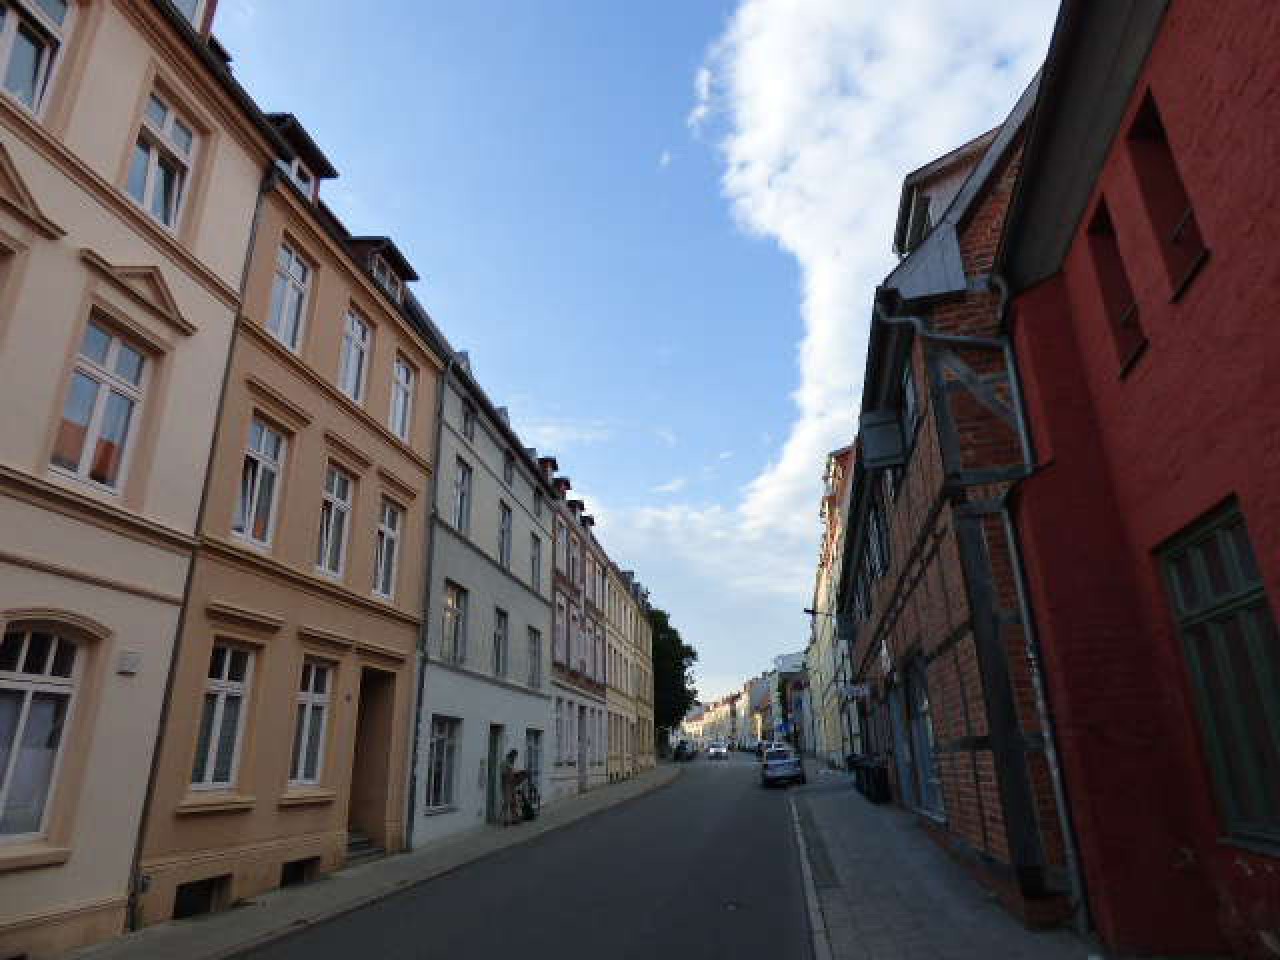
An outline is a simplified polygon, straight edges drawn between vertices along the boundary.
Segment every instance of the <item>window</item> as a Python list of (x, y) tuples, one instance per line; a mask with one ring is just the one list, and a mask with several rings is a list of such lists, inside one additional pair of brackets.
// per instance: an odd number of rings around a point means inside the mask
[(203, 710), (198, 733), (192, 779), (193, 788), (231, 787), (235, 779), (252, 664), (251, 655), (248, 651), (223, 644), (215, 644), (211, 653), (205, 688)]
[(511, 508), (506, 503), (500, 503), (500, 518), (498, 538), (498, 561), (504, 568), (509, 569), (511, 564), (512, 536), (512, 529), (513, 517)]
[(122, 482), (136, 412), (142, 401), (149, 364), (140, 351), (91, 320), (87, 326), (76, 360), (51, 458), (52, 466), (117, 491)]
[(289, 177), (298, 187), (308, 199), (314, 199), (316, 182), (313, 175), (300, 158), (296, 157), (290, 162), (278, 161), (279, 166), (284, 170)]
[(555, 525), (555, 568), (564, 573), (568, 568), (568, 536), (566, 526), (557, 518)]
[(556, 662), (561, 663), (567, 662), (567, 632), (568, 628), (567, 613), (567, 605), (563, 595), (557, 594), (556, 599), (553, 647), (553, 655)]
[(526, 734), (525, 759), (525, 768), (531, 781), (536, 786), (541, 783), (542, 771), (542, 731), (534, 729), (527, 729)]
[(50, 632), (11, 626), (5, 631), (0, 648), (0, 838), (42, 833), (74, 692), (77, 649), (73, 642)]
[(1181, 177), (1155, 100), (1148, 91), (1135, 117), (1128, 136), (1128, 148), (1146, 210), (1152, 225), (1175, 297), (1185, 288), (1208, 255), (1188, 193)]
[(67, 0), (35, 0), (31, 2), (0, 4), (0, 62), (5, 90), (33, 112), (38, 112), (46, 92), (53, 65), (60, 47), (68, 10)]
[(568, 570), (570, 579), (573, 583), (577, 584), (581, 582), (581, 550), (579, 542), (576, 537), (570, 539), (569, 554), (569, 566)]
[(233, 532), (263, 546), (270, 544), (275, 524), (275, 509), (287, 443), (282, 435), (255, 417), (251, 425), (249, 438), (242, 469), (240, 496), (233, 524)]
[(496, 677), (505, 678), (508, 672), (509, 658), (509, 620), (507, 612), (496, 607), (494, 617), (493, 650), (493, 672)]
[(442, 659), (448, 662), (462, 664), (466, 658), (466, 641), (468, 594), (466, 590), (451, 582), (446, 582), (441, 655)]
[(364, 398), (366, 382), (366, 371), (370, 349), (370, 330), (367, 322), (353, 310), (349, 310), (346, 317), (339, 376), (339, 388), (354, 401), (361, 402)]
[(529, 627), (527, 636), (528, 642), (528, 684), (531, 688), (540, 689), (542, 685), (542, 636), (539, 630), (533, 627)]
[(352, 478), (342, 470), (330, 465), (327, 469), (323, 494), (316, 565), (321, 570), (331, 575), (341, 577), (345, 566), (345, 554), (351, 507), (353, 482)]
[(374, 278), (395, 302), (400, 303), (402, 298), (402, 283), (400, 278), (390, 267), (385, 258), (375, 254), (372, 259), (372, 267)]
[(169, 228), (175, 227), (185, 195), (196, 140), (192, 126), (162, 96), (152, 93), (148, 100), (130, 164), (126, 186), (130, 196), (159, 222)]
[(472, 476), (472, 468), (463, 460), (459, 457), (456, 462), (454, 489), (454, 503), (453, 520), (455, 528), (462, 533), (469, 533), (471, 506)]
[(514, 481), (515, 465), (513, 456), (509, 451), (504, 456), (503, 475), (504, 483), (511, 487)]
[(309, 659), (304, 661), (296, 703), (296, 717), (295, 736), (289, 781), (293, 784), (316, 784), (320, 782), (323, 765), (324, 740), (328, 716), (332, 667)]
[(1087, 230), (1088, 246), (1119, 362), (1122, 367), (1128, 365), (1147, 342), (1138, 317), (1138, 308), (1119, 249), (1116, 235), (1105, 199), (1100, 202)]
[(191, 23), (198, 28), (200, 27), (199, 15), (203, 7), (203, 0), (174, 0), (176, 6)]
[(460, 736), (461, 721), (454, 718), (433, 715), (429, 747), (425, 807), (429, 809), (449, 807), (454, 803), (458, 743)]
[(921, 415), (911, 362), (909, 359), (904, 368), (901, 380), (901, 394), (904, 450), (909, 450)]
[(563, 762), (564, 758), (565, 732), (564, 725), (564, 706), (562, 698), (557, 697), (555, 703), (555, 762), (558, 764)]
[(403, 520), (403, 511), (390, 501), (383, 498), (376, 538), (373, 593), (388, 599), (393, 598), (397, 570), (399, 541)]
[(543, 514), (544, 500), (543, 493), (539, 490), (534, 490), (534, 514), (536, 518), (541, 519)]
[(475, 408), (470, 402), (465, 402), (463, 408), (462, 432), (465, 438), (469, 441), (474, 442), (475, 436), (476, 413)]
[(416, 375), (414, 368), (402, 357), (397, 357), (394, 364), (390, 421), (391, 430), (398, 438), (407, 443), (409, 439), (412, 419), (413, 398)]
[(296, 352), (300, 342), (312, 268), (286, 243), (279, 249), (273, 288), (271, 312), (268, 318), (267, 328), (279, 342)]
[(530, 574), (531, 584), (535, 590), (540, 591), (542, 562), (542, 542), (538, 534), (530, 534)]
[(1190, 671), (1222, 818), (1231, 835), (1274, 842), (1280, 839), (1280, 691), (1280, 639), (1243, 518), (1233, 505), (1199, 525), (1163, 555), (1165, 574)]

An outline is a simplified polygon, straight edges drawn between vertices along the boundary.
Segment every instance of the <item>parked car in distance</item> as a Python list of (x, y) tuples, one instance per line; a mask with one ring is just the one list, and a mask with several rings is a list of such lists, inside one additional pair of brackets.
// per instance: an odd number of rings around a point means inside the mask
[(683, 762), (692, 761), (696, 756), (696, 749), (688, 740), (680, 740), (677, 744), (673, 753), (673, 759), (678, 762)]
[(784, 784), (792, 782), (803, 784), (807, 782), (801, 758), (792, 750), (785, 748), (774, 748), (766, 751), (761, 768), (761, 786), (766, 787), (780, 783)]
[(708, 748), (708, 759), (727, 759), (728, 753), (728, 746), (722, 741), (713, 741)]

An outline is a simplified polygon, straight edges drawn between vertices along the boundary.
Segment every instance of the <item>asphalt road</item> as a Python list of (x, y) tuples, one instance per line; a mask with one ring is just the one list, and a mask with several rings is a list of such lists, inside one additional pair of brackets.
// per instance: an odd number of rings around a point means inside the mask
[(799, 862), (785, 789), (760, 789), (754, 757), (738, 753), (726, 761), (696, 760), (673, 785), (549, 834), (243, 956), (255, 960), (315, 960), (319, 958), (502, 960), (614, 960), (618, 958), (811, 960), (811, 951)]

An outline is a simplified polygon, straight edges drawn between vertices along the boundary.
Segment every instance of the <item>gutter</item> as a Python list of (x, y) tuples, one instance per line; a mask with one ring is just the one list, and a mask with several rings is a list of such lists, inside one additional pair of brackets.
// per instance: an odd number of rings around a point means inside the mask
[(1001, 298), (998, 308), (999, 324), (1003, 328), (1012, 404), (1020, 435), (1027, 453), (1028, 473), (1013, 482), (1000, 500), (999, 508), (1010, 551), (1020, 618), (1023, 625), (1027, 655), (1036, 709), (1043, 733), (1045, 758), (1048, 766), (1064, 843), (1074, 929), (1082, 935), (1089, 933), (1093, 927), (1089, 905), (1087, 888), (1080, 864), (1078, 842), (1071, 813), (1066, 782), (1061, 766), (1055, 722), (1043, 677), (1043, 659), (1016, 522), (1011, 507), (1022, 482), (1036, 471), (1036, 459), (1025, 412), (1025, 405), (1016, 354), (1013, 348), (1013, 325), (1010, 309), (1011, 290), (1002, 274), (993, 272), (991, 279)]
[[(189, 608), (200, 538), (204, 529), (215, 455), (222, 428), (226, 396), (235, 350), (240, 340), (239, 327), (240, 311), (238, 305), (231, 321), (231, 333), (222, 378), (194, 529), (197, 545), (192, 551), (185, 580), (182, 603), (174, 633), (174, 639), (152, 752), (147, 782), (130, 869), (126, 908), (126, 932), (138, 930), (138, 898), (149, 887), (149, 878), (140, 875), (140, 863), (146, 830), (154, 800), (160, 758), (174, 691), (175, 680)], [(280, 173), (272, 163), (267, 168), (259, 187), (239, 284), (239, 301), (243, 303), (260, 224), (264, 198), (275, 188)]]
[(436, 398), (436, 426), (432, 458), (433, 468), (430, 489), (430, 502), (426, 526), (426, 553), (424, 566), (423, 615), (419, 634), (417, 671), (413, 708), (413, 734), (410, 747), (405, 836), (406, 849), (412, 850), (417, 781), (417, 764), (422, 738), (422, 712), (427, 664), (436, 534), (439, 523), (438, 498), (443, 427), (443, 404), (446, 388), (455, 368), (457, 353), (449, 351), (445, 369), (441, 372)]

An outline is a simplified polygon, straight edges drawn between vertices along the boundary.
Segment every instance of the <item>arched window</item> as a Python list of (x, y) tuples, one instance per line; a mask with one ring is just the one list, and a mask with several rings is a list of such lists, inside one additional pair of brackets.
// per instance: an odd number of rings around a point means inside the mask
[(42, 833), (75, 694), (79, 654), (77, 644), (54, 628), (17, 623), (6, 625), (0, 648), (0, 840)]

